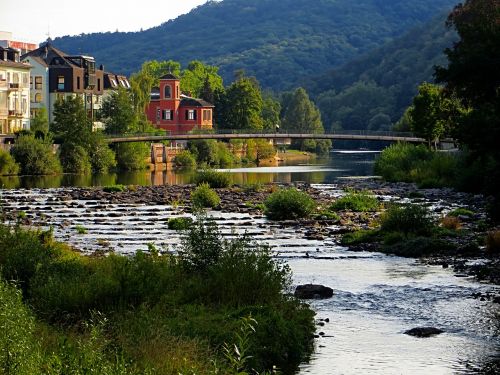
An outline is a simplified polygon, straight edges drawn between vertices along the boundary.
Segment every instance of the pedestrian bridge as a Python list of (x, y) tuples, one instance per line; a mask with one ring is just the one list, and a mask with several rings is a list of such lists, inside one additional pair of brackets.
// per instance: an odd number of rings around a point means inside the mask
[(203, 133), (199, 132), (182, 133), (165, 131), (165, 134), (144, 134), (122, 135), (110, 135), (106, 136), (107, 142), (112, 143), (141, 142), (157, 142), (166, 140), (173, 141), (179, 141), (209, 139), (223, 140), (238, 139), (263, 139), (276, 140), (299, 139), (309, 139), (352, 140), (379, 141), (398, 142), (421, 143), (427, 142), (423, 138), (419, 138), (410, 133), (386, 132), (354, 131), (341, 131), (318, 134), (287, 132), (247, 132), (227, 130), (220, 130)]

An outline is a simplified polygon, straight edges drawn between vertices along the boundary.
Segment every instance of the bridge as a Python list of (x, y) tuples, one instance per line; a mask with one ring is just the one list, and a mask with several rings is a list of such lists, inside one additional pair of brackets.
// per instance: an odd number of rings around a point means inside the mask
[(106, 136), (106, 141), (110, 143), (145, 142), (157, 142), (166, 140), (173, 141), (179, 141), (207, 139), (225, 140), (236, 139), (271, 139), (275, 140), (282, 139), (310, 139), (351, 140), (380, 141), (418, 143), (425, 143), (425, 139), (416, 137), (410, 133), (386, 132), (356, 131), (337, 131), (320, 134), (300, 133), (268, 132), (256, 132), (252, 133), (233, 130), (218, 130), (205, 133), (197, 132), (186, 133), (165, 131), (165, 134), (160, 135), (156, 134), (111, 135)]

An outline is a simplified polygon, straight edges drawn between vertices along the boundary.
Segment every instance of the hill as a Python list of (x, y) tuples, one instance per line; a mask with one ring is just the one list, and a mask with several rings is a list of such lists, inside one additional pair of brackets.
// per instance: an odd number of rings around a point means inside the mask
[(302, 85), (307, 88), (321, 111), (325, 129), (354, 129), (387, 130), (391, 128), (393, 123), (397, 122), (411, 102), (419, 84), (425, 81), (433, 82), (434, 65), (446, 65), (446, 58), (443, 52), (446, 47), (451, 47), (457, 38), (455, 31), (444, 28), (447, 14), (442, 14), (422, 26), (416, 27), (403, 36), (339, 68), (303, 81)]
[(243, 68), (248, 74), (257, 76), (263, 87), (281, 90), (296, 86), (301, 77), (317, 74), (341, 65), (374, 49), (381, 46), (415, 26), (421, 25), (440, 12), (450, 10), (457, 0), (314, 0), (225, 0), (221, 2), (210, 1), (186, 14), (159, 26), (140, 32), (116, 32), (85, 34), (56, 38), (53, 43), (59, 48), (70, 53), (83, 53), (92, 55), (108, 69), (127, 74), (137, 70), (145, 60), (177, 60), (183, 64), (196, 59), (220, 67), (220, 72), (226, 81), (233, 79), (233, 71)]

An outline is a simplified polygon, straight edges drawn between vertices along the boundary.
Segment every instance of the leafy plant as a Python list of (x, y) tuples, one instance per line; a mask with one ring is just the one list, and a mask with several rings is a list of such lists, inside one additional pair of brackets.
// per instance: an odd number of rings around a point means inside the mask
[(376, 197), (368, 192), (364, 192), (348, 191), (348, 193), (331, 204), (330, 209), (335, 211), (342, 210), (349, 210), (359, 212), (376, 211), (379, 207), (379, 202)]
[(381, 222), (381, 230), (386, 233), (393, 232), (400, 232), (407, 236), (408, 234), (419, 235), (430, 235), (433, 228), (435, 226), (434, 221), (431, 217), (429, 212), (424, 206), (409, 204), (403, 205), (393, 205), (382, 215)]
[(121, 192), (126, 191), (126, 186), (119, 184), (115, 184), (117, 185), (111, 185), (103, 187), (103, 191), (108, 193)]
[(307, 217), (312, 214), (316, 207), (316, 203), (307, 193), (300, 191), (295, 188), (289, 188), (287, 189), (281, 189), (269, 195), (267, 199), (264, 201), (265, 209), (265, 215), (272, 220), (280, 220), (302, 218)]
[(194, 182), (196, 185), (200, 185), (204, 183), (208, 184), (212, 188), (224, 188), (230, 186), (231, 179), (229, 173), (225, 172), (221, 172), (211, 169), (204, 169), (197, 172), (194, 177)]
[(468, 209), (464, 208), (458, 208), (451, 211), (446, 215), (456, 217), (461, 216), (472, 217), (474, 214), (474, 212)]
[(174, 218), (170, 218), (168, 221), (168, 229), (175, 230), (188, 230), (193, 223), (193, 220), (189, 217), (176, 217)]
[(217, 207), (220, 203), (220, 199), (217, 193), (212, 189), (210, 187), (208, 183), (201, 183), (191, 194), (191, 201), (194, 208), (213, 208)]
[(173, 163), (176, 168), (192, 168), (196, 167), (196, 160), (189, 150), (183, 150), (173, 158)]
[(80, 225), (78, 225), (75, 227), (75, 231), (76, 230), (78, 234), (85, 234), (87, 233), (87, 229), (84, 227)]
[(19, 166), (9, 152), (6, 151), (0, 148), (0, 175), (16, 175), (19, 171)]

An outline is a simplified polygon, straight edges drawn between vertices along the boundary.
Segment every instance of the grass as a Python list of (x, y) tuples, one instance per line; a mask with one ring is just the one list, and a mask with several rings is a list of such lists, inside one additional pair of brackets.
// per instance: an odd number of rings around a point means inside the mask
[(194, 179), (194, 183), (199, 186), (200, 185), (206, 183), (212, 188), (224, 188), (230, 186), (231, 180), (229, 173), (224, 172), (220, 172), (212, 169), (206, 169), (199, 171), (195, 174)]
[(474, 212), (468, 209), (464, 208), (457, 208), (448, 213), (447, 217), (448, 216), (457, 217), (461, 216), (470, 217), (474, 216)]
[(108, 193), (121, 192), (126, 191), (127, 187), (123, 185), (119, 184), (115, 184), (117, 185), (111, 185), (103, 187), (103, 191)]
[(264, 202), (265, 208), (265, 214), (269, 219), (276, 220), (285, 220), (290, 219), (305, 218), (311, 215), (316, 208), (316, 202), (305, 192), (300, 191), (295, 188), (289, 188), (287, 189), (280, 189), (270, 194)]
[(193, 208), (197, 209), (206, 208), (213, 208), (217, 207), (220, 203), (220, 198), (216, 192), (210, 187), (208, 183), (201, 183), (191, 194), (191, 200)]
[(169, 218), (168, 223), (168, 229), (175, 230), (186, 230), (190, 228), (193, 223), (193, 220), (189, 217), (177, 217), (173, 218)]
[[(229, 374), (246, 371), (262, 373), (275, 365), (291, 373), (311, 351), (311, 341), (315, 329), (312, 310), (295, 299), (284, 295), (291, 287), (291, 272), (286, 265), (273, 259), (269, 249), (240, 236), (229, 241), (222, 236), (214, 222), (200, 216), (186, 232), (179, 251), (180, 256), (163, 255), (156, 251), (139, 252), (130, 257), (113, 254), (103, 257), (86, 257), (53, 240), (50, 232), (34, 231), (0, 225), (0, 324), (0, 346), (11, 342), (9, 349), (0, 354), (0, 373), (33, 374), (73, 374), (92, 373), (108, 375), (129, 374)], [(247, 337), (246, 360), (234, 364), (222, 347), (242, 346), (233, 333), (242, 327), (242, 319), (250, 316), (256, 321), (255, 332)], [(26, 370), (6, 371), (13, 362), (1, 354), (15, 353), (18, 369), (25, 365)], [(6, 284), (5, 279), (15, 280), (16, 286)]]
[(75, 228), (76, 232), (79, 234), (85, 234), (87, 233), (87, 229), (84, 227), (80, 225), (76, 225)]

